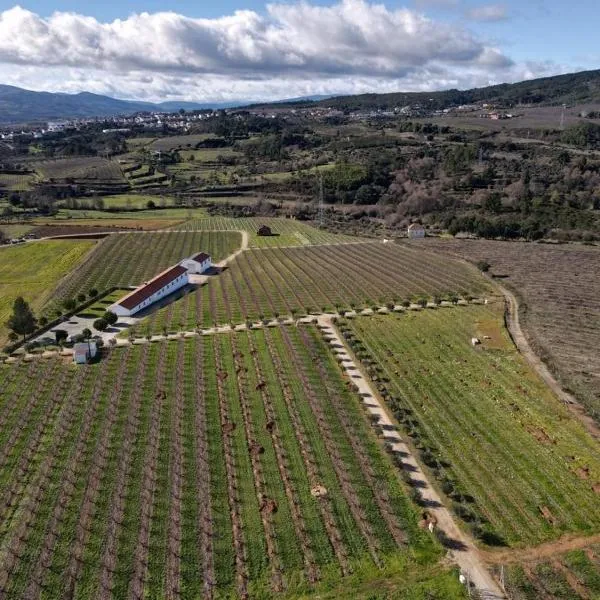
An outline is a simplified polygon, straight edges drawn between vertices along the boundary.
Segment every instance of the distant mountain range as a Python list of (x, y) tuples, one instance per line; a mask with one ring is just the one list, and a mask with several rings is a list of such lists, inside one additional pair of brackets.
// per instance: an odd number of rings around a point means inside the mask
[(71, 118), (103, 117), (147, 111), (164, 111), (216, 109), (250, 106), (256, 107), (307, 106), (329, 106), (345, 110), (391, 109), (398, 106), (421, 104), (424, 108), (437, 109), (476, 102), (500, 102), (508, 104), (569, 104), (600, 103), (600, 70), (594, 70), (524, 81), (512, 84), (503, 84), (461, 91), (456, 89), (434, 92), (370, 94), (343, 96), (315, 96), (283, 100), (260, 104), (248, 102), (212, 103), (199, 103), (180, 101), (170, 101), (157, 104), (153, 103), (122, 100), (86, 92), (71, 94), (29, 91), (17, 87), (0, 85), (0, 123), (24, 123)]
[[(222, 109), (248, 105), (250, 102), (200, 103), (181, 101), (168, 101), (160, 103), (121, 100), (102, 95), (85, 92), (74, 94), (39, 92), (27, 90), (12, 86), (0, 85), (0, 124), (19, 124), (61, 119), (76, 118), (108, 117), (118, 115), (129, 115), (137, 112), (152, 111), (174, 112), (183, 109), (187, 111), (211, 109)], [(314, 96), (283, 100), (283, 102), (316, 101), (327, 96)]]

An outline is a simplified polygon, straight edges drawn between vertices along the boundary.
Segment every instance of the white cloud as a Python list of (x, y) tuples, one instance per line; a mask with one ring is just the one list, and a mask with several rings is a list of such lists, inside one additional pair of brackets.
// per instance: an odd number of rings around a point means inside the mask
[(494, 22), (507, 20), (509, 17), (508, 8), (503, 4), (489, 4), (475, 7), (467, 11), (467, 16), (474, 21), (489, 22)]
[(268, 5), (266, 16), (246, 9), (218, 19), (194, 19), (172, 12), (134, 14), (126, 19), (105, 23), (79, 14), (58, 12), (45, 19), (18, 6), (0, 13), (0, 67), (4, 83), (54, 91), (91, 91), (125, 97), (151, 100), (180, 98), (202, 101), (279, 98), (321, 93), (354, 93), (370, 91), (427, 90), (449, 87), (468, 87), (497, 80), (512, 80), (517, 66), (499, 49), (479, 38), (467, 29), (434, 21), (413, 10), (403, 8), (395, 9), (361, 0), (342, 0), (331, 6), (316, 6), (306, 2)]

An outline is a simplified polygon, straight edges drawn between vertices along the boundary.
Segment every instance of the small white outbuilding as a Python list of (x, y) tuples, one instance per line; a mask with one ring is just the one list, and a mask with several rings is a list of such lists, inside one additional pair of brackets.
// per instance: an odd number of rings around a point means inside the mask
[(413, 223), (408, 227), (407, 234), (409, 239), (420, 239), (425, 237), (425, 230), (422, 225), (417, 223)]
[(93, 340), (88, 340), (88, 341), (75, 344), (73, 350), (73, 359), (76, 364), (84, 364), (88, 363), (91, 359), (95, 358), (98, 352), (97, 343)]
[(180, 265), (186, 269), (188, 273), (197, 274), (201, 274), (203, 273), (212, 267), (212, 263), (210, 255), (203, 252), (197, 254), (180, 262)]

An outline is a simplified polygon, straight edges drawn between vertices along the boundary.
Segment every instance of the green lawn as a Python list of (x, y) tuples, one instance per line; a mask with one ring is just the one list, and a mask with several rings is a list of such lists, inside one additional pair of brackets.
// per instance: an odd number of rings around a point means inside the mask
[(80, 241), (50, 240), (52, 241), (31, 242), (21, 245), (0, 248), (0, 343), (5, 343), (8, 332), (4, 324), (10, 316), (14, 299), (18, 296), (23, 296), (37, 312), (51, 296), (59, 281), (79, 264), (88, 251), (95, 245), (93, 241)]

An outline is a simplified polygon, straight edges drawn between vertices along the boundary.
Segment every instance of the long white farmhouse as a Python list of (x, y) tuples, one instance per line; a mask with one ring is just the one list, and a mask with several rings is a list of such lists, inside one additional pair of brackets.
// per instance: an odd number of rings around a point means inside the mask
[(200, 253), (183, 260), (178, 264), (169, 268), (123, 297), (116, 303), (110, 306), (108, 310), (121, 317), (131, 316), (147, 308), (159, 300), (171, 294), (189, 283), (189, 273), (200, 274), (212, 267), (211, 257), (205, 253)]

